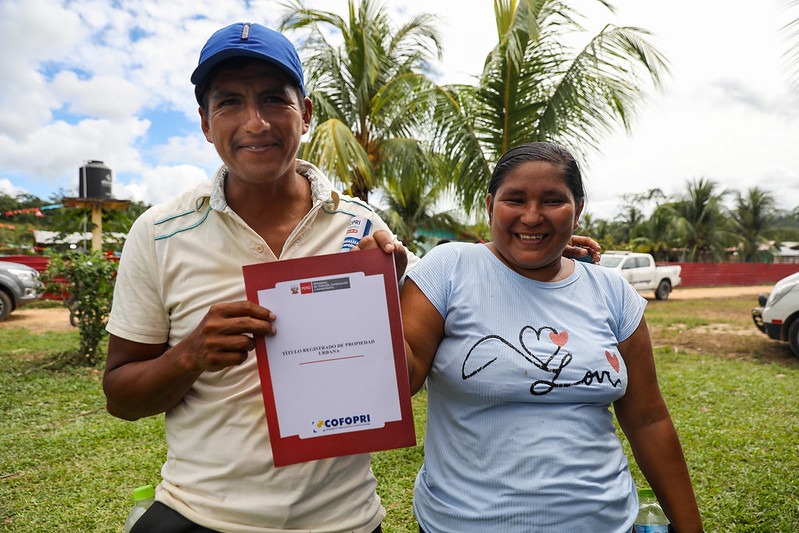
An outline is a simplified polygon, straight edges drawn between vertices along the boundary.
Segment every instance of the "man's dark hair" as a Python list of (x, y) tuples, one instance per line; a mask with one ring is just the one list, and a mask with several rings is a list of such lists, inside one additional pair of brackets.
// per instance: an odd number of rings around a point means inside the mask
[[(248, 57), (236, 57), (223, 61), (215, 66), (195, 89), (195, 94), (204, 112), (208, 113), (208, 92), (213, 81), (220, 69), (230, 69), (235, 70), (242, 69), (254, 62), (262, 62), (269, 63), (259, 59)], [(299, 104), (302, 103), (304, 99), (302, 88), (298, 86), (294, 86)]]

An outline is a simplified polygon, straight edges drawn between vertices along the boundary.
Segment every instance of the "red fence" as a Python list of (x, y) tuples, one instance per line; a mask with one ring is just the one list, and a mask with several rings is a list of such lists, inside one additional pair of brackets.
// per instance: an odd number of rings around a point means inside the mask
[(24, 255), (10, 255), (8, 256), (0, 256), (0, 260), (19, 263), (32, 267), (39, 272), (43, 272), (47, 267), (49, 260), (46, 256)]
[(665, 265), (681, 265), (682, 287), (744, 286), (751, 285), (765, 285), (772, 284), (789, 275), (799, 271), (799, 264), (751, 263), (661, 263)]
[[(32, 267), (41, 273), (46, 269), (49, 263), (49, 258), (45, 256), (27, 255), (9, 255), (5, 256), (0, 256), (0, 261), (8, 261), (23, 264)], [(45, 293), (42, 297), (44, 299), (49, 299), (60, 300), (66, 298), (66, 292), (62, 294)], [(114, 257), (109, 257), (109, 259), (116, 260), (119, 258)], [(59, 281), (58, 277), (55, 281)]]
[[(658, 263), (664, 265), (678, 265), (682, 267), (681, 274), (683, 287), (743, 286), (772, 284), (784, 277), (799, 271), (799, 264), (749, 263)], [(13, 261), (31, 266), (40, 272), (47, 268), (48, 257), (40, 256), (17, 255), (0, 257), (0, 260)]]

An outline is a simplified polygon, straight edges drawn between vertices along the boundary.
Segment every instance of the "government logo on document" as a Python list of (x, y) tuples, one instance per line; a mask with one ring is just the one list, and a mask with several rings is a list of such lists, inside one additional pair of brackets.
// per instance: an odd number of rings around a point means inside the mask
[(312, 422), (314, 433), (321, 433), (338, 430), (361, 426), (366, 426), (371, 425), (371, 415), (367, 413), (368, 414), (363, 414), (334, 418), (317, 420)]
[(348, 289), (352, 288), (351, 287), (350, 277), (341, 277), (339, 278), (334, 278), (312, 281), (299, 282), (299, 285), (293, 284), (290, 286), (291, 294), (303, 294), (301, 295), (316, 293)]

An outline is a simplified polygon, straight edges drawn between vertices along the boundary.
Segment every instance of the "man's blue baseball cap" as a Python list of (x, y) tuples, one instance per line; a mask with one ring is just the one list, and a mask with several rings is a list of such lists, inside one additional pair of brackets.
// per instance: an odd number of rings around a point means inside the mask
[(201, 50), (198, 66), (191, 75), (191, 81), (195, 86), (195, 93), (198, 103), (202, 104), (199, 91), (211, 70), (222, 61), (236, 57), (250, 57), (266, 61), (282, 69), (297, 86), (306, 94), (302, 66), (295, 47), (283, 34), (256, 23), (236, 23), (219, 30), (212, 35)]

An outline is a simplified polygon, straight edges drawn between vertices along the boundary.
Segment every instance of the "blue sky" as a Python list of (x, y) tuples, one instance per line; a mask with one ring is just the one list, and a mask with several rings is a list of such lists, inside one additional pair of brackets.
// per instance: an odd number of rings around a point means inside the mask
[[(160, 202), (206, 178), (220, 164), (217, 155), (201, 134), (190, 78), (202, 45), (213, 31), (231, 22), (246, 20), (274, 25), (283, 11), (279, 0), (0, 0), (0, 148), (0, 191), (9, 194), (30, 193), (46, 199), (62, 191), (77, 195), (77, 171), (87, 160), (101, 160), (113, 170), (113, 196), (152, 203)], [(586, 26), (596, 33), (606, 22), (647, 28), (670, 62), (673, 75), (662, 92), (653, 94), (634, 122), (631, 136), (619, 130), (602, 142), (602, 154), (592, 154), (585, 163), (589, 212), (604, 219), (614, 217), (622, 194), (640, 193), (657, 186), (669, 195), (683, 191), (688, 180), (704, 177), (731, 191), (744, 191), (755, 184), (774, 192), (782, 209), (799, 207), (799, 95), (788, 84), (788, 70), (782, 57), (789, 47), (780, 28), (798, 13), (786, 10), (787, 0), (763, 0), (756, 5), (744, 0), (616, 0), (616, 15), (599, 8), (595, 0), (573, 1), (587, 15)], [(495, 40), (492, 0), (470, 0), (466, 10), (462, 0), (385, 2), (398, 21), (424, 11), (438, 13), (444, 41), (444, 61), (436, 66), (442, 83), (472, 81)], [(347, 0), (310, 0), (305, 5), (343, 12)]]

